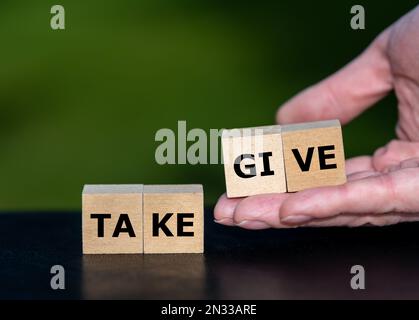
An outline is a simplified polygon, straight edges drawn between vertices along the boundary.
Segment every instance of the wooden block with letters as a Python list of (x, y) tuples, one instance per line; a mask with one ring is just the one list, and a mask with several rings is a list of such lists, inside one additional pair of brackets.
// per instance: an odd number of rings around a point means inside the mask
[(203, 190), (202, 185), (145, 185), (143, 198), (144, 206), (144, 253), (202, 253), (204, 249), (204, 227)]
[(286, 185), (281, 136), (281, 126), (265, 126), (251, 128), (224, 130), (222, 134), (222, 141), (223, 157), (225, 176), (227, 194), (228, 198), (249, 196), (264, 193), (277, 193), (286, 192)]
[(346, 182), (345, 161), (341, 126), (339, 120), (330, 120), (326, 121), (321, 121), (297, 124), (282, 125), (281, 127), (284, 157), (287, 186), (287, 192), (299, 191), (304, 189), (322, 186), (340, 185)]
[(82, 225), (83, 253), (88, 254), (138, 253), (143, 253), (143, 185), (85, 185), (82, 194)]

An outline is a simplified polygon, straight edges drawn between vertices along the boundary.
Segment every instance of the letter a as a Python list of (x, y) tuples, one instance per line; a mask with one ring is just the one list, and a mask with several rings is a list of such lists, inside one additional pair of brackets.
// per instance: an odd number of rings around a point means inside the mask
[(355, 265), (351, 267), (351, 274), (355, 274), (351, 279), (350, 284), (352, 289), (354, 290), (365, 289), (365, 270), (363, 266), (359, 265)]
[(365, 10), (363, 6), (361, 5), (353, 5), (351, 9), (351, 14), (355, 14), (351, 19), (350, 25), (353, 30), (364, 29), (365, 29)]
[(51, 267), (50, 272), (51, 274), (55, 274), (54, 275), (51, 279), (50, 284), (52, 289), (54, 290), (61, 289), (61, 290), (65, 289), (65, 270), (63, 266), (59, 265), (55, 265)]
[(50, 13), (55, 15), (51, 17), (50, 25), (53, 30), (64, 30), (65, 28), (65, 10), (63, 6), (61, 5), (55, 5), (51, 7), (51, 9)]

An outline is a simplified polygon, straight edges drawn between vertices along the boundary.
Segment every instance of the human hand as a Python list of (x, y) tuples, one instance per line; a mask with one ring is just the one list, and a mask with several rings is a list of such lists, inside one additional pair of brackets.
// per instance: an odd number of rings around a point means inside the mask
[(277, 113), (277, 121), (282, 124), (338, 118), (343, 124), (347, 123), (393, 90), (398, 98), (399, 119), (396, 129), (397, 140), (393, 140), (384, 147), (379, 149), (371, 156), (358, 157), (345, 161), (348, 181), (345, 185), (315, 188), (293, 193), (257, 195), (245, 198), (228, 199), (225, 195), (220, 197), (214, 211), (215, 221), (227, 225), (234, 225), (250, 229), (278, 228), (300, 226), (335, 226), (386, 225), (406, 221), (419, 221), (419, 40), (419, 6), (410, 12), (379, 35), (361, 55), (341, 70), (319, 83), (307, 89), (283, 105)]

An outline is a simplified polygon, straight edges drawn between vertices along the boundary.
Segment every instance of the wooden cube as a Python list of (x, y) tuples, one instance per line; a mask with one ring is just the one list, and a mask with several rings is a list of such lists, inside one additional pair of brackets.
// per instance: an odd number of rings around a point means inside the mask
[(82, 199), (82, 223), (83, 245), (83, 253), (93, 254), (128, 253), (142, 253), (143, 251), (143, 185), (85, 185), (83, 190)]
[(286, 125), (282, 126), (282, 137), (287, 186), (287, 191), (292, 192), (315, 187), (324, 186), (339, 185), (346, 182), (345, 165), (345, 160), (341, 128), (339, 120), (323, 121)]
[(204, 230), (203, 191), (202, 185), (145, 185), (143, 199), (144, 203), (144, 253), (203, 253)]
[(281, 126), (267, 126), (261, 127), (238, 129), (224, 130), (222, 136), (222, 145), (227, 197), (231, 198), (236, 197), (241, 197), (265, 193), (277, 193), (286, 192), (286, 184), (282, 145), (281, 130)]

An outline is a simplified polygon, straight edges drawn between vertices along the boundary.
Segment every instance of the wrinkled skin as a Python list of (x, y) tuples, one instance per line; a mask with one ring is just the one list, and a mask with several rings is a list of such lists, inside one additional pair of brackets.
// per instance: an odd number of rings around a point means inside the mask
[(350, 159), (346, 161), (348, 181), (345, 185), (309, 189), (295, 193), (258, 195), (245, 198), (229, 199), (224, 195), (220, 197), (214, 211), (215, 221), (225, 225), (234, 225), (249, 229), (280, 228), (302, 226), (359, 226), (367, 224), (382, 226), (407, 221), (419, 221), (419, 8), (418, 6), (378, 36), (368, 48), (357, 58), (341, 70), (315, 85), (305, 90), (283, 105), (277, 113), (277, 121), (281, 124), (338, 118), (343, 124), (347, 123), (393, 90), (397, 94), (399, 117), (396, 129), (397, 138), (378, 150), (371, 156), (363, 156)]

